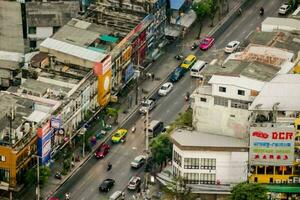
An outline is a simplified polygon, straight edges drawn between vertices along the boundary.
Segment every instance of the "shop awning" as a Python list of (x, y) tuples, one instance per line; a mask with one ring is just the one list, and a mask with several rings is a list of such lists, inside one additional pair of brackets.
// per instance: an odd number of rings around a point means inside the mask
[(101, 35), (100, 38), (100, 40), (113, 43), (117, 42), (119, 38), (113, 37), (114, 36), (105, 35)]
[(185, 0), (170, 0), (170, 8), (175, 10), (179, 10), (182, 6), (184, 4)]
[(266, 186), (266, 188), (270, 191), (268, 192), (281, 193), (292, 193), (294, 194), (299, 193), (300, 195), (300, 189), (299, 185), (292, 185), (276, 184), (269, 184), (264, 186)]

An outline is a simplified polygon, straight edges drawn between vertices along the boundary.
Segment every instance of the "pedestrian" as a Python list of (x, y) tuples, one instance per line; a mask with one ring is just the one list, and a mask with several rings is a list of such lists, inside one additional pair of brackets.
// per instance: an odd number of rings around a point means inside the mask
[(154, 73), (151, 74), (152, 81), (154, 81), (155, 77)]

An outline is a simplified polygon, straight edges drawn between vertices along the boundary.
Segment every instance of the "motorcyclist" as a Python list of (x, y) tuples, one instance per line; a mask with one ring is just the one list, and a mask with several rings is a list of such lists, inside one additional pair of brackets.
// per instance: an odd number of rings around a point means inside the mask
[(262, 6), (260, 9), (260, 15), (263, 15), (264, 13), (264, 8)]
[(187, 101), (189, 101), (190, 95), (190, 93), (188, 92), (186, 92), (185, 99)]
[(70, 200), (70, 195), (71, 194), (67, 193), (65, 195), (65, 200)]
[(107, 171), (111, 170), (112, 166), (113, 165), (109, 162), (107, 166)]
[(241, 15), (242, 14), (242, 10), (243, 9), (239, 8), (238, 13), (238, 15)]

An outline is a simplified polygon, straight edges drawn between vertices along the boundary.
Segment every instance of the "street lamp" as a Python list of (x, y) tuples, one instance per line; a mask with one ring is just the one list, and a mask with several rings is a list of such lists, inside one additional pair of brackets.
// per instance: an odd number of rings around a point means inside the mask
[(39, 184), (40, 180), (38, 179), (40, 179), (39, 175), (40, 177), (39, 170), (39, 159), (43, 157), (37, 155), (33, 155), (31, 156), (37, 158), (37, 183), (36, 190), (37, 200), (40, 200), (40, 188)]
[(83, 145), (82, 156), (85, 157), (85, 134), (87, 130), (85, 127), (84, 127), (80, 133), (81, 136), (82, 134), (83, 138)]

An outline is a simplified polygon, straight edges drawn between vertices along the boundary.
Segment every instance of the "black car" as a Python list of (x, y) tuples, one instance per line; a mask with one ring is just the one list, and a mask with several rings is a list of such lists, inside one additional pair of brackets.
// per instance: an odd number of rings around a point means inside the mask
[(171, 75), (170, 80), (172, 82), (176, 82), (180, 80), (184, 75), (186, 71), (186, 70), (181, 67), (177, 67), (173, 72)]
[(109, 179), (105, 179), (101, 184), (99, 187), (99, 190), (104, 192), (108, 192), (114, 185), (115, 184), (115, 180), (108, 178)]

